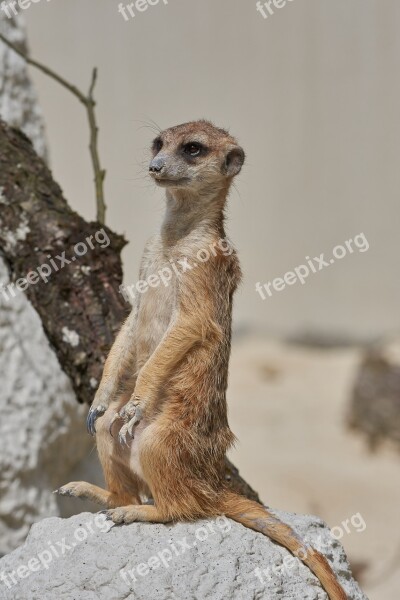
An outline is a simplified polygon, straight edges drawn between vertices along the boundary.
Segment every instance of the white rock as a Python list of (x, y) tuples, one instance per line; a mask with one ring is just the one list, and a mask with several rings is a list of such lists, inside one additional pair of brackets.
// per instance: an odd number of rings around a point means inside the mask
[[(110, 527), (104, 516), (83, 513), (66, 520), (57, 518), (47, 519), (33, 526), (25, 545), (0, 560), (0, 597), (5, 600), (121, 600), (129, 599), (140, 600), (327, 600), (327, 596), (310, 570), (287, 551), (264, 536), (223, 517), (213, 520), (163, 525), (135, 523), (131, 525)], [(352, 577), (342, 546), (330, 536), (329, 530), (318, 518), (275, 512), (279, 517), (293, 526), (306, 541), (322, 548), (351, 600), (368, 600)], [(262, 581), (255, 573), (260, 568)]]
[[(0, 427), (0, 553), (5, 554), (23, 542), (32, 523), (46, 516), (59, 514), (57, 499), (50, 493), (64, 478), (69, 480), (69, 471), (87, 452), (92, 443), (84, 428), (85, 408), (78, 406), (67, 377), (61, 370), (57, 360), (45, 337), (39, 318), (22, 293), (7, 302), (0, 295), (0, 375), (2, 384), (0, 390), (0, 408), (2, 416)], [(8, 281), (4, 264), (0, 262), (0, 283)]]
[[(11, 125), (23, 130), (33, 143), (39, 155), (46, 159), (47, 152), (43, 121), (35, 90), (30, 80), (25, 61), (13, 51), (1, 42), (0, 47), (0, 114), (1, 118)], [(16, 45), (26, 50), (26, 36), (23, 19), (20, 17), (9, 19), (2, 10), (0, 16), (0, 32)]]

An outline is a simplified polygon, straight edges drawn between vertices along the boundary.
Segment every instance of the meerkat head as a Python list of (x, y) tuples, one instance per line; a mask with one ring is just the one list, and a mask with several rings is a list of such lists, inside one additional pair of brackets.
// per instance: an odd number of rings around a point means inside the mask
[(169, 188), (172, 192), (182, 189), (193, 193), (210, 192), (218, 192), (223, 189), (228, 188), (233, 179), (241, 170), (245, 157), (245, 153), (234, 138), (226, 131), (216, 127), (207, 121), (201, 120), (176, 126), (161, 132), (153, 142), (152, 149), (152, 158), (149, 168), (150, 174), (158, 185)]

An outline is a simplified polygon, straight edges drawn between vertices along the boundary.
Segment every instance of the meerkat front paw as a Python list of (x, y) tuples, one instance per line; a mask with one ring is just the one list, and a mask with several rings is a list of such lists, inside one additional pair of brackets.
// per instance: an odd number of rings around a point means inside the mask
[(126, 445), (127, 443), (126, 437), (128, 433), (132, 439), (134, 436), (134, 427), (143, 419), (143, 403), (137, 396), (133, 396), (125, 406), (117, 413), (115, 415), (111, 421), (109, 430), (111, 434), (111, 429), (114, 423), (119, 419), (123, 420), (124, 424), (120, 429), (118, 437), (120, 443)]
[(143, 408), (140, 399), (136, 397), (132, 397), (130, 401), (125, 405), (121, 411), (123, 420), (125, 421), (125, 423), (120, 430), (119, 435), (119, 442), (125, 444), (127, 443), (126, 439), (127, 433), (132, 439), (134, 436), (133, 431), (135, 426), (140, 422), (143, 416)]

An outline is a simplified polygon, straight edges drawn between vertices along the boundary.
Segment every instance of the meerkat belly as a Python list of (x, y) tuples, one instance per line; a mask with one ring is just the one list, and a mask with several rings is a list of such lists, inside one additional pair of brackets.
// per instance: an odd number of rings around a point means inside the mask
[[(174, 301), (174, 295), (175, 295), (173, 283), (165, 287), (161, 282), (158, 287), (150, 289), (142, 296), (138, 313), (137, 330), (137, 353), (139, 370), (143, 366), (153, 353), (161, 341), (170, 324), (173, 313)], [(131, 444), (130, 461), (130, 468), (144, 481), (146, 481), (143, 472), (140, 460), (140, 452), (141, 446), (145, 432), (149, 423), (142, 421), (135, 427), (134, 437)]]
[(141, 422), (135, 427), (134, 437), (132, 440), (131, 444), (129, 462), (129, 466), (132, 471), (137, 475), (145, 482), (146, 482), (143, 472), (140, 460), (140, 449), (141, 441), (143, 433), (147, 426), (146, 422)]

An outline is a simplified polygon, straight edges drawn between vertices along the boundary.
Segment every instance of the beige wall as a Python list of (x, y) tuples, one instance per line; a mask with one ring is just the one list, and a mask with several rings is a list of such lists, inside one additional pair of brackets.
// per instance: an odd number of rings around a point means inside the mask
[[(102, 159), (107, 168), (108, 225), (125, 234), (131, 243), (124, 253), (127, 283), (135, 281), (139, 258), (146, 237), (157, 227), (163, 212), (162, 194), (146, 178), (146, 148), (154, 133), (142, 124), (153, 120), (163, 127), (203, 116), (231, 129), (247, 150), (247, 164), (230, 198), (228, 231), (240, 251), (245, 277), (236, 305), (236, 325), (248, 325), (289, 336), (305, 330), (368, 338), (397, 328), (400, 296), (399, 271), (399, 209), (400, 3), (396, 0), (294, 0), (264, 21), (252, 0), (168, 0), (126, 22), (117, 11), (117, 0), (42, 0), (25, 11), (33, 54), (86, 89), (93, 64), (99, 66), (98, 107)], [(40, 74), (34, 73), (45, 115), (54, 170), (72, 206), (89, 218), (95, 214), (84, 112), (73, 97)], [(267, 282), (303, 262), (306, 255), (317, 256), (363, 231), (370, 244), (369, 252), (353, 254), (309, 279), (305, 286), (297, 284), (264, 301), (254, 292), (255, 281)]]

